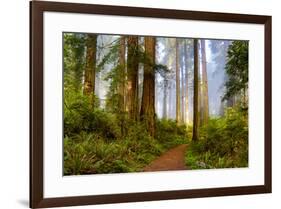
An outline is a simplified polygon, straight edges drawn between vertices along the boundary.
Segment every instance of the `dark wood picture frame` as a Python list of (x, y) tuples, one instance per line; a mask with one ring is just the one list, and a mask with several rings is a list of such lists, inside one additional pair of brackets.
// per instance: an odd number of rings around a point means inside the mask
[[(272, 189), (272, 185), (271, 132), (271, 101), (272, 97), (271, 88), (271, 49), (272, 45), (271, 40), (271, 16), (248, 15), (240, 14), (221, 13), (190, 11), (128, 7), (85, 4), (68, 3), (48, 2), (32, 1), (30, 4), (30, 207), (35, 208), (67, 206), (129, 202), (161, 200), (206, 197), (215, 196), (236, 195), (266, 193), (271, 193)], [(264, 98), (265, 110), (264, 141), (265, 145), (264, 150), (265, 157), (264, 176), (264, 185), (220, 188), (184, 190), (153, 192), (101, 195), (48, 198), (44, 198), (43, 193), (43, 14), (45, 11), (74, 13), (114, 15), (144, 17), (210, 21), (260, 24), (264, 25), (264, 31), (265, 37), (264, 41), (265, 51), (264, 79), (265, 85), (265, 93)]]

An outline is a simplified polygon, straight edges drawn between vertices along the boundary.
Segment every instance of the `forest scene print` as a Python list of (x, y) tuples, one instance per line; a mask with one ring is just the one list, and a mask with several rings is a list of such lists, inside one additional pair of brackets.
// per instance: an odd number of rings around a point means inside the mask
[(147, 36), (93, 34), (64, 32), (63, 37), (63, 101), (64, 124), (63, 147), (64, 161), (63, 171), (65, 175), (102, 174), (203, 169), (236, 168), (248, 167), (248, 41), (240, 40), (224, 40), (197, 38), (186, 38)]

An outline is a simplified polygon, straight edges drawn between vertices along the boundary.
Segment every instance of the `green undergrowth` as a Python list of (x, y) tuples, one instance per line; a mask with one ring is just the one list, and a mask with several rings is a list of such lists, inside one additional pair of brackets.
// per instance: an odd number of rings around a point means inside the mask
[(113, 173), (136, 172), (140, 171), (153, 160), (167, 150), (179, 144), (187, 143), (186, 126), (177, 124), (174, 120), (156, 120), (156, 131), (154, 139), (149, 135), (141, 122), (135, 122), (128, 119), (125, 114), (122, 118), (119, 114), (107, 112), (97, 107), (90, 107), (84, 97), (80, 96), (79, 98), (71, 99), (72, 103), (68, 101), (68, 106), (65, 107), (64, 124), (64, 175), (71, 175)]
[(191, 169), (201, 169), (224, 168), (248, 167), (248, 122), (246, 113), (236, 108), (229, 108), (226, 113), (224, 117), (220, 118), (210, 119), (207, 125), (200, 128), (200, 136), (198, 141), (192, 142), (190, 143), (185, 156), (185, 161), (187, 166)]
[(122, 140), (112, 141), (108, 141), (95, 134), (83, 133), (83, 132), (71, 138), (66, 137), (64, 141), (64, 171), (66, 175), (86, 174), (103, 173), (111, 173), (130, 172), (139, 171), (141, 168), (163, 152), (163, 148), (153, 139), (143, 140), (137, 141), (139, 140), (127, 138)]

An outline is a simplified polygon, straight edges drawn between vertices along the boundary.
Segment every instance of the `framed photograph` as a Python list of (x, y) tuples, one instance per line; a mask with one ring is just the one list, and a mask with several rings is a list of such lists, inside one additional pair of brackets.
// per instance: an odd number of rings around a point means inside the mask
[(31, 1), (30, 6), (30, 185), (30, 208), (36, 208), (159, 200), (247, 194), (271, 193), (271, 31), (271, 16), (175, 10), (38, 1)]

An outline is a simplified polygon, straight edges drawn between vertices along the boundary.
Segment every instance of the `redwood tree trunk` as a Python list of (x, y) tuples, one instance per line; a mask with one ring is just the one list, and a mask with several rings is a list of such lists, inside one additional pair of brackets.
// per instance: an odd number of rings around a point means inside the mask
[(143, 90), (142, 100), (140, 114), (140, 118), (145, 124), (145, 126), (149, 134), (153, 137), (155, 136), (155, 74), (154, 70), (155, 60), (155, 49), (156, 41), (154, 37), (145, 37), (145, 51), (147, 59), (144, 68)]
[(189, 111), (188, 104), (189, 106), (188, 99), (188, 91), (189, 93), (188, 84), (188, 80), (189, 82), (188, 75), (188, 61), (187, 46), (186, 41), (184, 47), (185, 67), (185, 123), (188, 124), (189, 122)]
[(185, 100), (184, 102), (185, 96), (185, 91), (184, 84), (185, 86), (184, 71), (184, 65), (182, 57), (183, 57), (183, 51), (181, 46), (180, 55), (180, 72), (181, 74), (180, 79), (181, 83), (180, 87), (181, 86), (180, 90), (181, 100), (181, 122), (184, 123), (185, 121)]
[(126, 43), (125, 37), (121, 37), (120, 40), (119, 57), (120, 76), (121, 77), (119, 87), (118, 85), (119, 103), (119, 109), (123, 114), (125, 111), (125, 56), (126, 48), (125, 41)]
[(126, 39), (123, 35), (120, 39), (119, 48), (119, 67), (120, 79), (117, 91), (119, 96), (118, 102), (121, 120), (120, 119), (121, 133), (123, 137), (125, 134), (125, 129), (124, 125), (125, 113), (125, 67), (126, 61), (125, 57), (126, 49)]
[[(199, 123), (198, 121), (199, 126), (203, 125), (203, 114), (202, 114), (203, 112), (202, 107), (203, 109), (202, 102), (202, 86), (200, 72), (200, 67), (198, 63), (198, 72), (199, 70), (198, 75), (198, 111)], [(199, 63), (199, 59), (198, 57), (198, 61)], [(199, 54), (199, 49), (198, 52)]]
[(174, 118), (174, 114), (173, 110), (174, 112), (173, 106), (174, 108), (173, 101), (173, 84), (170, 80), (169, 82), (169, 116), (170, 118)]
[(208, 123), (209, 115), (209, 106), (208, 89), (208, 82), (207, 73), (206, 58), (205, 41), (206, 40), (201, 40), (201, 47), (202, 65), (202, 93), (203, 111), (203, 124), (207, 124)]
[(130, 118), (134, 120), (137, 120), (138, 112), (139, 109), (138, 104), (138, 67), (139, 63), (138, 58), (138, 37), (136, 36), (128, 36), (128, 47), (127, 68), (127, 73), (128, 77), (127, 86), (127, 106), (129, 115), (129, 119)]
[(168, 90), (167, 92), (168, 88), (167, 90), (168, 86), (168, 81), (165, 75), (164, 82), (164, 91), (163, 95), (164, 93), (163, 98), (163, 114), (162, 118), (165, 119), (167, 118), (167, 98)]
[(175, 43), (176, 47), (176, 122), (179, 123), (180, 121), (180, 75), (179, 60), (179, 56), (178, 43), (178, 39), (176, 39), (176, 45)]
[(194, 93), (193, 110), (193, 133), (192, 140), (194, 141), (198, 140), (198, 104), (198, 79), (199, 75), (198, 62), (198, 40), (196, 39), (194, 39)]
[(86, 95), (91, 95), (95, 90), (95, 81), (96, 63), (96, 53), (97, 39), (97, 35), (92, 34), (88, 34), (90, 35), (87, 35), (86, 44), (86, 65), (84, 77), (84, 88), (83, 93)]

